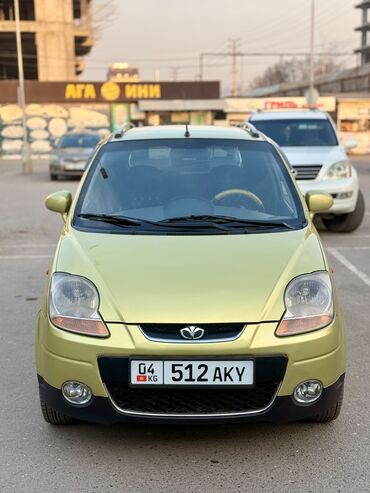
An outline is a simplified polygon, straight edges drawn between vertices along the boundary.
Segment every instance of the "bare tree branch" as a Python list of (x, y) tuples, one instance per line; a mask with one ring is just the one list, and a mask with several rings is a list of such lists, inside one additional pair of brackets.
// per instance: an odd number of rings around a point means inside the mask
[[(255, 89), (283, 83), (289, 83), (300, 82), (308, 79), (309, 75), (309, 63), (307, 58), (302, 59), (294, 58), (287, 60), (282, 60), (267, 68), (263, 74), (253, 79), (250, 85), (250, 89)], [(329, 56), (325, 57), (321, 57), (315, 61), (315, 75), (318, 76), (332, 73), (340, 69), (341, 65), (337, 62), (333, 56)]]

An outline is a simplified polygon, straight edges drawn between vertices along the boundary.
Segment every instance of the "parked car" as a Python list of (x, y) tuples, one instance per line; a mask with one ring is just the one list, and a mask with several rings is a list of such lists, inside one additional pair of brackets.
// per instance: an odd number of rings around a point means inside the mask
[(96, 146), (101, 139), (98, 133), (83, 131), (75, 131), (67, 133), (57, 140), (55, 147), (55, 153), (49, 165), (50, 177), (51, 180), (56, 180), (60, 177), (71, 176), (82, 176), (89, 159), (91, 156)]
[[(328, 230), (338, 232), (351, 232), (359, 227), (363, 219), (365, 211), (364, 197), (359, 187), (358, 176), (356, 170), (351, 164), (345, 149), (340, 143), (333, 121), (327, 113), (317, 110), (294, 110), (290, 111), (263, 111), (252, 114), (249, 121), (259, 130), (274, 140), (283, 150), (295, 171), (300, 190), (304, 193), (312, 190), (328, 192), (333, 198), (334, 202), (330, 210), (321, 215), (323, 222)], [(356, 141), (351, 139), (346, 142), (345, 148), (349, 150), (357, 145)]]
[(284, 158), (276, 145), (252, 129), (180, 126), (136, 128), (116, 133), (100, 144), (74, 199), (66, 190), (52, 194), (45, 200), (48, 208), (63, 215), (65, 223), (48, 276), (46, 293), (38, 315), (36, 329), (36, 360), (42, 413), (46, 421), (53, 424), (66, 424), (78, 420), (106, 423), (125, 421), (175, 422), (270, 421), (312, 420), (322, 422), (333, 420), (338, 416), (342, 402), (345, 368), (345, 340), (343, 320), (333, 285), (332, 274), (310, 215), (330, 208), (334, 199), (324, 192), (309, 192), (303, 198)]

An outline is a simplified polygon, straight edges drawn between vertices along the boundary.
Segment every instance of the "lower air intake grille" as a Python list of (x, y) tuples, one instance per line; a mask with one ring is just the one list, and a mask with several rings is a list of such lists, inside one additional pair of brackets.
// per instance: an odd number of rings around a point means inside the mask
[(315, 180), (318, 175), (322, 167), (322, 165), (306, 165), (302, 166), (293, 166), (293, 168), (295, 172), (295, 178), (298, 180)]
[(251, 412), (264, 409), (271, 403), (278, 388), (280, 382), (264, 382), (251, 389), (151, 389), (127, 388), (127, 385), (111, 383), (107, 385), (110, 396), (117, 407), (124, 411), (153, 414), (179, 414), (183, 415), (192, 414), (214, 414)]

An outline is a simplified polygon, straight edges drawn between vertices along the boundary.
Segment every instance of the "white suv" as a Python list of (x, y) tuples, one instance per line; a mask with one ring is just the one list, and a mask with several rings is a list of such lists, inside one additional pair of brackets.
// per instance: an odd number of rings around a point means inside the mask
[[(295, 110), (290, 111), (262, 111), (252, 114), (249, 120), (255, 127), (276, 142), (280, 146), (290, 162), (303, 195), (310, 190), (326, 191), (333, 196), (334, 204), (328, 212), (322, 215), (323, 222), (328, 230), (338, 232), (350, 232), (358, 228), (362, 221), (365, 209), (364, 199), (359, 187), (357, 172), (348, 159), (345, 149), (340, 143), (333, 121), (327, 113), (317, 110)], [(346, 146), (347, 150), (356, 146), (356, 142), (350, 141)]]

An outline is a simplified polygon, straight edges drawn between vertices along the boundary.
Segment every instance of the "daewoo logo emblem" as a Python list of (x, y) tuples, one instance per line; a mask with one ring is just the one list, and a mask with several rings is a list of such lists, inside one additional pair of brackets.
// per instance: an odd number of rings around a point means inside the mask
[(193, 325), (192, 325), (181, 329), (180, 332), (181, 336), (185, 339), (190, 340), (195, 340), (200, 339), (204, 336), (205, 332), (205, 330), (197, 326)]

